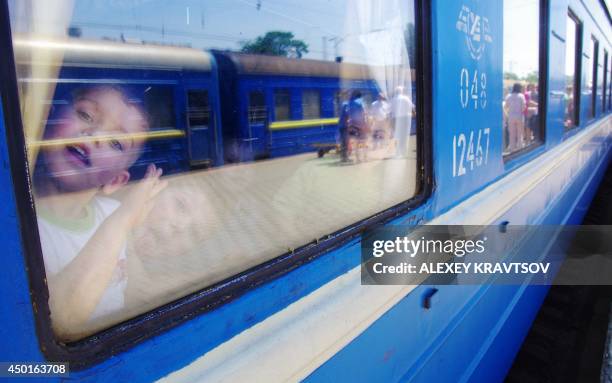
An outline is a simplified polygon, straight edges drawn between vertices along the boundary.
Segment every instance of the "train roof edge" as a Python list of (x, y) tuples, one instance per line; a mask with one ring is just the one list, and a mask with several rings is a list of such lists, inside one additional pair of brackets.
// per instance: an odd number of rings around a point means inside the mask
[(197, 49), (182, 47), (116, 42), (112, 41), (69, 38), (59, 38), (55, 39), (21, 35), (16, 35), (13, 41), (16, 63), (18, 65), (34, 65), (38, 63), (45, 65), (65, 66), (146, 69), (211, 71), (213, 65), (213, 57), (208, 53)]
[[(324, 61), (311, 59), (297, 58), (289, 58), (280, 56), (249, 54), (229, 51), (217, 50), (212, 50), (213, 54), (218, 55), (222, 55), (230, 59), (239, 74), (280, 75), (298, 76), (307, 77), (323, 77), (347, 79), (366, 80), (373, 79), (376, 66), (363, 64), (349, 63), (340, 63), (332, 61)], [(414, 69), (410, 70), (413, 80), (415, 74)]]

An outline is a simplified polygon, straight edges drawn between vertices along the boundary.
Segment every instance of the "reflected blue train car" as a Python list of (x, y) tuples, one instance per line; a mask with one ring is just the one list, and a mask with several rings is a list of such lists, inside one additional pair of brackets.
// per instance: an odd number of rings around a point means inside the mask
[(349, 89), (361, 90), (368, 106), (379, 92), (365, 65), (237, 53), (213, 51), (218, 64), (221, 89), (224, 146), (227, 159), (231, 162), (292, 155), (331, 147), (338, 142), (338, 120), (341, 104), (348, 99)]
[[(149, 140), (139, 161), (132, 170), (138, 175), (142, 175), (147, 164), (152, 162), (169, 174), (195, 167), (218, 166), (223, 164), (223, 150), (221, 144), (221, 120), (217, 72), (214, 59), (210, 54), (192, 49), (176, 47), (129, 45), (108, 41), (26, 39), (15, 37), (16, 64), (31, 62), (33, 55), (51, 56), (60, 52), (63, 56), (62, 66), (58, 68), (56, 88), (52, 100), (44, 100), (51, 106), (66, 105), (74, 93), (81, 88), (94, 85), (117, 86), (145, 110), (150, 125)], [(55, 81), (50, 79), (26, 77), (20, 80), (24, 83), (34, 84)], [(49, 120), (54, 119), (53, 106), (49, 115)]]

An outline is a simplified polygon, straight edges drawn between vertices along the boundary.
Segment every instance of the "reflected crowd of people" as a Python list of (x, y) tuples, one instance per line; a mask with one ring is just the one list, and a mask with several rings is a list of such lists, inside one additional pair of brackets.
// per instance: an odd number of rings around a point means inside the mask
[(397, 86), (390, 102), (385, 92), (379, 92), (375, 100), (369, 106), (364, 100), (361, 90), (347, 90), (343, 92), (343, 102), (340, 110), (339, 123), (339, 145), (340, 159), (342, 163), (363, 162), (369, 160), (369, 154), (375, 152), (384, 157), (406, 158), (408, 152), (408, 143), (411, 132), (412, 119), (415, 114), (414, 104), (403, 86)]
[(509, 154), (520, 150), (529, 146), (536, 141), (539, 134), (539, 116), (538, 112), (539, 96), (539, 92), (538, 85), (529, 82), (526, 87), (522, 84), (517, 82), (510, 87), (504, 87), (503, 115), (504, 137), (504, 154)]

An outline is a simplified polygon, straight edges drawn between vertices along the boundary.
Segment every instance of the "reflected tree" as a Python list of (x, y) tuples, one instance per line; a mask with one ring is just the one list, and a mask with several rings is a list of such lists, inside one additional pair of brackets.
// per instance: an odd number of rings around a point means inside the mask
[(527, 75), (525, 76), (524, 80), (528, 82), (529, 83), (537, 83), (539, 78), (539, 73), (537, 70), (531, 72)]
[(503, 76), (504, 80), (514, 80), (518, 81), (519, 80), (519, 76), (515, 73), (511, 72), (504, 72)]
[(301, 58), (303, 54), (308, 53), (308, 46), (304, 41), (294, 38), (294, 34), (292, 32), (280, 31), (269, 31), (264, 36), (260, 36), (253, 40), (249, 40), (242, 43), (241, 52), (246, 53), (280, 56)]

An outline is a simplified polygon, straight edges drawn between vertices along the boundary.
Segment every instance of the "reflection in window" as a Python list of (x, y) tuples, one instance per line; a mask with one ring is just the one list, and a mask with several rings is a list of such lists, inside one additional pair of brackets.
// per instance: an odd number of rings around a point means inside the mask
[(609, 98), (608, 91), (609, 71), (608, 62), (608, 51), (604, 49), (604, 58), (603, 62), (604, 66), (603, 71), (603, 78), (601, 83), (602, 95), (602, 112), (603, 112), (607, 110), (608, 98)]
[(208, 126), (210, 118), (210, 107), (209, 102), (208, 91), (195, 90), (191, 90), (187, 92), (188, 98), (188, 118), (190, 127), (201, 126)]
[(143, 90), (143, 100), (145, 109), (149, 111), (147, 115), (152, 130), (169, 129), (173, 129), (176, 125), (175, 121), (174, 98), (173, 88), (169, 86), (150, 86)]
[(320, 95), (319, 91), (315, 90), (304, 90), (302, 93), (302, 103), (303, 119), (316, 119), (321, 116), (320, 111)]
[(364, 102), (366, 106), (370, 106), (374, 100), (373, 96), (371, 91), (367, 90), (362, 90), (362, 95)]
[(274, 89), (274, 105), (275, 121), (283, 121), (290, 120), (291, 116), (290, 100), (290, 94), (289, 90), (285, 89)]
[(248, 99), (249, 103), (248, 110), (248, 121), (250, 125), (261, 124), (265, 123), (267, 115), (267, 110), (265, 100), (265, 96), (263, 92), (259, 91), (254, 91), (249, 93)]
[(607, 105), (608, 110), (612, 110), (612, 56), (610, 60), (608, 67), (611, 69), (608, 72), (608, 107)]
[(580, 52), (579, 48), (580, 34), (580, 25), (578, 20), (574, 14), (570, 11), (566, 19), (565, 76), (565, 112), (564, 123), (565, 129), (570, 129), (579, 125), (579, 112), (578, 108), (579, 92), (578, 84), (579, 79), (576, 74), (579, 73), (580, 61)]
[(503, 117), (504, 155), (519, 151), (533, 144), (542, 137), (540, 118), (539, 75), (540, 33), (540, 0), (505, 0), (504, 5), (504, 54), (503, 58), (504, 72)]
[(611, 61), (609, 62), (609, 66), (608, 66), (610, 69), (608, 73), (609, 73), (608, 79), (608, 110), (612, 110), (612, 58), (611, 56)]
[(340, 91), (335, 91), (333, 95), (333, 105), (334, 117), (338, 117), (340, 116), (341, 106), (343, 101), (342, 92)]
[[(110, 1), (76, 2), (37, 10), (44, 2), (9, 1), (22, 109), (42, 251), (49, 289), (52, 326), (61, 340), (79, 339), (234, 276), (287, 252), (339, 231), (412, 198), (419, 189), (414, 109), (417, 103), (415, 63), (415, 2), (402, 0), (339, 1), (313, 0), (306, 9), (294, 2), (270, 2), (258, 8), (248, 1), (230, 2), (223, 0), (169, 2)], [(302, 95), (302, 116), (292, 109), (291, 95)], [(319, 119), (331, 110), (330, 92), (336, 92), (333, 109), (338, 118)], [(43, 25), (52, 27), (46, 35), (39, 27)], [(372, 95), (380, 95), (374, 108)]]
[(591, 57), (592, 67), (587, 72), (587, 83), (586, 83), (590, 96), (589, 115), (592, 119), (596, 116), (597, 94), (598, 70), (598, 51), (599, 45), (598, 40), (591, 36)]

